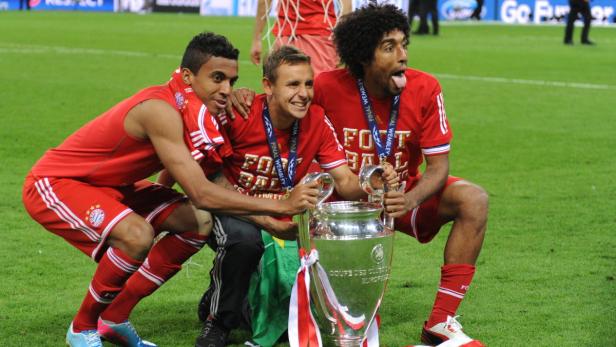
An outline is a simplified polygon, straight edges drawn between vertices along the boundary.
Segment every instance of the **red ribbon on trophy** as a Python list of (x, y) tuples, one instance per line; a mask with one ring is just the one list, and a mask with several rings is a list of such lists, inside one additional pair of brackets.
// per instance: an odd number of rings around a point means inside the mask
[[(326, 304), (330, 309), (336, 320), (338, 320), (338, 313), (342, 316), (342, 320), (350, 327), (355, 330), (363, 328), (365, 323), (365, 316), (355, 317), (348, 314), (348, 308), (339, 303), (332, 288), (325, 271), (318, 262), (319, 259), (317, 250), (313, 249), (307, 255), (303, 248), (300, 248), (300, 267), (297, 273), (296, 280), (293, 286), (290, 301), (288, 328), (289, 342), (291, 347), (322, 347), (322, 342), (318, 326), (310, 308), (310, 267), (314, 265), (316, 267), (316, 271), (325, 293)], [(379, 320), (378, 314), (368, 328), (362, 346), (365, 347), (379, 347), (379, 342), (378, 332)], [(339, 322), (339, 327), (343, 331), (343, 326)]]

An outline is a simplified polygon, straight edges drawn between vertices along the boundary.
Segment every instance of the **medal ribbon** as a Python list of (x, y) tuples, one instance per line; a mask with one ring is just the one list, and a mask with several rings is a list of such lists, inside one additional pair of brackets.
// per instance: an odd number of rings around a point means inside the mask
[(376, 121), (365, 86), (362, 80), (358, 78), (357, 82), (363, 111), (365, 118), (368, 123), (380, 160), (382, 161), (388, 158), (392, 151), (396, 127), (398, 118), (400, 102), (400, 95), (397, 95), (392, 98), (390, 115), (387, 129), (385, 146), (383, 146), (379, 130), (376, 124)]
[(289, 152), (287, 168), (287, 172), (285, 174), (277, 139), (275, 134), (268, 107), (266, 102), (264, 102), (262, 116), (268, 144), (269, 148), (279, 180), (283, 189), (289, 190), (293, 187), (293, 183), (296, 169), (297, 149), (299, 130), (299, 120), (294, 121), (289, 142)]

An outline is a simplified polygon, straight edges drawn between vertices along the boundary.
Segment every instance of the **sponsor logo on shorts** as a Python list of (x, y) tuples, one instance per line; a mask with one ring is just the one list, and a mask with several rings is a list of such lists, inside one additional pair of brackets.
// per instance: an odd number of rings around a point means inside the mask
[(105, 214), (104, 210), (100, 208), (100, 205), (94, 205), (90, 207), (90, 208), (86, 213), (87, 215), (85, 219), (88, 222), (94, 227), (99, 227), (103, 223), (105, 218)]

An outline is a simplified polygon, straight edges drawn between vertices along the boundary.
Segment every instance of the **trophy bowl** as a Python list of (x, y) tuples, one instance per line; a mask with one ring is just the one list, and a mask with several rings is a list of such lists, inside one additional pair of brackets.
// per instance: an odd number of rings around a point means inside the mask
[(313, 301), (312, 308), (322, 334), (324, 344), (340, 346), (361, 346), (368, 328), (373, 321), (382, 300), (391, 269), (394, 235), (393, 230), (385, 225), (382, 219), (383, 209), (381, 203), (341, 201), (337, 202), (321, 203), (310, 215), (310, 238), (300, 239), (300, 245), (305, 249), (316, 249), (318, 253), (318, 261), (310, 269), (312, 281), (310, 290)]

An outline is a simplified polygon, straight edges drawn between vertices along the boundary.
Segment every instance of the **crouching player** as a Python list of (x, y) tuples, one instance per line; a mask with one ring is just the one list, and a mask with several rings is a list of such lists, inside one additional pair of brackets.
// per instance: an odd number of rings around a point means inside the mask
[[(66, 341), (70, 346), (102, 347), (101, 337), (123, 346), (155, 346), (140, 339), (128, 318), (129, 313), (142, 297), (151, 293), (179, 270), (181, 264), (204, 245), (212, 226), (210, 215), (205, 210), (234, 214), (295, 214), (315, 205), (317, 190), (306, 185), (295, 189), (286, 200), (258, 199), (224, 189), (207, 180), (196, 159), (210, 159), (213, 150), (222, 143), (222, 138), (211, 117), (204, 117), (206, 109), (215, 114), (224, 109), (237, 74), (238, 51), (222, 36), (211, 33), (203, 33), (194, 37), (186, 49), (181, 66), (166, 84), (147, 88), (118, 104), (78, 130), (56, 148), (49, 150), (35, 165), (24, 182), (23, 199), (26, 210), (43, 227), (63, 238), (98, 263), (85, 297), (67, 332)], [(144, 180), (164, 167), (176, 179), (188, 197), (172, 189)], [(153, 237), (162, 230), (171, 232), (152, 247)], [(148, 262), (143, 261), (149, 251)]]

